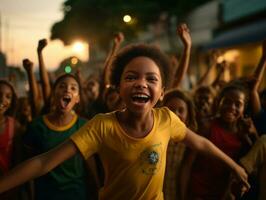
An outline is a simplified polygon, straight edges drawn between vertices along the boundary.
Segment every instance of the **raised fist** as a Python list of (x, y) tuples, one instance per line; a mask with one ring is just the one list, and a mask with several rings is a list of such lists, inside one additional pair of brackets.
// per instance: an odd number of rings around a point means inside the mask
[(24, 69), (27, 71), (29, 71), (33, 69), (33, 62), (32, 62), (28, 59), (23, 59), (23, 63), (22, 61)]
[(37, 51), (38, 49), (38, 51), (42, 51), (47, 45), (47, 40), (46, 39), (43, 39), (39, 40), (38, 45)]

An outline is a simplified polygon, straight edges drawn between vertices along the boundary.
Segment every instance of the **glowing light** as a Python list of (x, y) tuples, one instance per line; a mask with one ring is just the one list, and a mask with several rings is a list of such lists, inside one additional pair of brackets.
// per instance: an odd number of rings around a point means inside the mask
[(71, 63), (74, 65), (76, 65), (78, 63), (78, 59), (76, 57), (72, 57), (71, 59)]
[(130, 15), (126, 15), (123, 17), (123, 21), (126, 23), (129, 23), (132, 19)]
[(72, 69), (71, 66), (68, 65), (64, 67), (66, 68), (64, 69), (65, 71), (65, 73), (71, 73)]
[(219, 63), (222, 63), (224, 60), (224, 56), (219, 56), (217, 59), (218, 64)]
[(82, 52), (85, 48), (85, 45), (81, 42), (75, 42), (73, 45), (73, 51), (77, 53), (78, 53)]
[(236, 59), (240, 54), (238, 50), (227, 50), (229, 51), (225, 52), (224, 57), (224, 59), (228, 62), (235, 62)]

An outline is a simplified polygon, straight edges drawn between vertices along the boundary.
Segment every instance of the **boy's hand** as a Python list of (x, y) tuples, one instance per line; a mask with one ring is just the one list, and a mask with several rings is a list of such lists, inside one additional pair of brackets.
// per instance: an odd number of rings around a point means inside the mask
[(24, 69), (28, 72), (33, 70), (33, 62), (32, 62), (28, 59), (23, 59), (23, 63), (22, 61)]
[(179, 36), (181, 40), (185, 47), (191, 47), (192, 42), (189, 29), (185, 23), (183, 23), (179, 25), (177, 29), (177, 33)]
[(240, 165), (236, 165), (238, 166), (235, 169), (235, 174), (237, 179), (239, 183), (238, 185), (240, 186), (240, 190), (239, 191), (241, 196), (245, 193), (250, 189), (250, 184), (248, 182), (248, 175), (244, 169), (244, 167), (243, 169)]
[(240, 124), (240, 131), (246, 133), (248, 135), (256, 135), (256, 136), (258, 135), (254, 124), (251, 118), (250, 117), (246, 118), (242, 117), (244, 118), (241, 118), (239, 122)]
[(250, 146), (252, 146), (254, 143), (259, 137), (257, 131), (253, 122), (251, 118), (244, 118), (244, 117), (239, 120), (239, 127), (241, 135)]
[(224, 61), (220, 63), (216, 63), (218, 64), (216, 65), (218, 70), (222, 72), (224, 72), (229, 66), (227, 62), (225, 61)]
[(39, 52), (43, 50), (47, 45), (47, 40), (45, 39), (41, 39), (40, 41), (39, 39), (37, 50)]
[(120, 32), (116, 34), (114, 38), (114, 42), (117, 46), (117, 44), (121, 44), (124, 40), (124, 36), (122, 32)]

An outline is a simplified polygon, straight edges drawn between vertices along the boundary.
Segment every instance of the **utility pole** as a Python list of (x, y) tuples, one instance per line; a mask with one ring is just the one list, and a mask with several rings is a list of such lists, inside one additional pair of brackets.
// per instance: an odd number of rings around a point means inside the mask
[(1, 19), (2, 21), (1, 16), (1, 11), (0, 13), (0, 52), (2, 52), (2, 22)]

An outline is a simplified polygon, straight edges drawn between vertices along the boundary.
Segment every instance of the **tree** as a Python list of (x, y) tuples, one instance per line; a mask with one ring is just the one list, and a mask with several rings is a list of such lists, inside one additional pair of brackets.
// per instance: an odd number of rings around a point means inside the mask
[[(136, 38), (141, 31), (145, 31), (150, 25), (158, 21), (162, 15), (165, 16), (166, 23), (171, 17), (177, 15), (182, 16), (187, 12), (196, 6), (208, 1), (208, 0), (187, 1), (183, 0), (163, 0), (165, 1), (157, 0), (129, 0), (125, 1), (121, 0), (67, 0), (63, 5), (64, 19), (61, 21), (54, 24), (51, 31), (51, 39), (61, 39), (66, 45), (71, 43), (76, 38), (82, 39), (91, 43), (97, 44), (102, 48), (107, 48), (110, 40), (115, 32), (122, 31), (128, 40)], [(125, 23), (121, 20), (125, 14), (131, 15), (133, 19), (132, 19), (131, 23)]]

